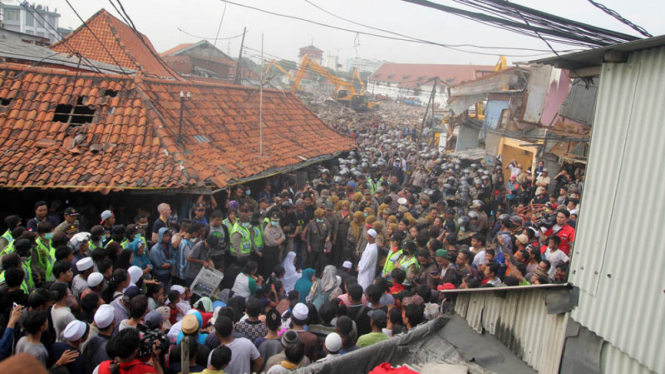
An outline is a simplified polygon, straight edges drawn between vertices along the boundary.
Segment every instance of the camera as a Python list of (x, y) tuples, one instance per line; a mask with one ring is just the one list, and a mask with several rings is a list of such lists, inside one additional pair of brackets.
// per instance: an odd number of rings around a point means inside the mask
[(544, 226), (547, 230), (553, 227), (555, 223), (555, 218), (551, 215), (548, 213), (543, 213), (540, 218), (539, 218), (534, 222), (534, 226), (539, 229), (543, 228)]
[(145, 359), (149, 358), (152, 354), (153, 350), (153, 346), (155, 342), (160, 342), (160, 347), (162, 352), (168, 352), (169, 347), (170, 343), (168, 337), (163, 333), (157, 330), (153, 330), (142, 324), (138, 324), (137, 328), (143, 335), (140, 342), (137, 358), (141, 359)]

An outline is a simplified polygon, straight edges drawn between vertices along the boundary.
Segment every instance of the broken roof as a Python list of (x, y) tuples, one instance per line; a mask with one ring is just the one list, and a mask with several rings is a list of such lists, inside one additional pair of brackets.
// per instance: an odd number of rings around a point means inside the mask
[(101, 9), (91, 17), (82, 25), (62, 40), (54, 44), (50, 48), (55, 51), (66, 53), (79, 53), (85, 58), (110, 64), (118, 64), (124, 68), (135, 70), (147, 76), (175, 79), (181, 79), (178, 75), (162, 61), (149, 40), (146, 36), (135, 31), (130, 27), (103, 9)]
[(380, 68), (370, 76), (368, 80), (377, 81), (384, 81), (403, 84), (414, 82), (418, 84), (423, 84), (436, 77), (441, 81), (449, 85), (457, 84), (466, 81), (476, 79), (476, 71), (493, 71), (494, 66), (474, 65), (425, 64), (383, 63)]
[[(337, 134), (306, 108), (302, 102), (292, 94), (273, 90), (264, 90), (263, 127), (264, 158), (259, 158), (259, 95), (256, 89), (215, 83), (187, 82), (151, 78), (115, 76), (13, 64), (0, 64), (0, 186), (7, 188), (67, 188), (82, 191), (102, 191), (135, 189), (192, 188), (222, 188), (237, 181), (299, 166), (353, 148), (351, 140)], [(191, 92), (191, 99), (185, 100), (181, 143), (177, 140), (180, 106), (180, 91)]]

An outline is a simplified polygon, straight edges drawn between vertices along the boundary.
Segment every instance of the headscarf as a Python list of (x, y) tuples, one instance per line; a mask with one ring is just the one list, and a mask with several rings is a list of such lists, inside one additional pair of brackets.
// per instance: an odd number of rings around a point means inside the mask
[(288, 253), (282, 264), (285, 270), (285, 276), (281, 279), (284, 289), (287, 294), (294, 289), (296, 282), (301, 278), (301, 274), (297, 272), (293, 261), (296, 256), (296, 252), (288, 252)]
[(321, 280), (321, 288), (323, 292), (327, 292), (335, 288), (336, 284), (336, 269), (334, 265), (327, 265), (324, 270)]
[(130, 279), (131, 285), (136, 285), (136, 284), (141, 278), (143, 274), (143, 270), (140, 267), (136, 266), (130, 266), (128, 270), (129, 276), (130, 274)]
[[(133, 241), (129, 243), (128, 248), (133, 252), (133, 256), (132, 265), (138, 266), (142, 269), (148, 268), (146, 267), (151, 264), (151, 263), (147, 255), (147, 248), (145, 248), (145, 244), (142, 237), (141, 238), (138, 234)], [(138, 255), (138, 250), (142, 244), (144, 248), (143, 254)]]
[(197, 308), (202, 305), (206, 313), (210, 313), (213, 312), (213, 304), (211, 299), (207, 297), (203, 297), (197, 301), (194, 305), (194, 308)]
[(365, 217), (363, 213), (364, 212), (356, 211), (354, 214), (354, 219), (351, 224), (351, 226), (356, 242), (359, 238), (361, 225), (365, 224)]
[(310, 268), (309, 268), (302, 271), (302, 276), (296, 283), (294, 289), (299, 292), (301, 301), (302, 303), (306, 303), (306, 297), (308, 296), (313, 284), (311, 279), (315, 274), (315, 270)]
[(359, 192), (356, 192), (353, 196), (353, 201), (357, 204), (358, 204), (362, 201), (363, 197), (363, 194)]

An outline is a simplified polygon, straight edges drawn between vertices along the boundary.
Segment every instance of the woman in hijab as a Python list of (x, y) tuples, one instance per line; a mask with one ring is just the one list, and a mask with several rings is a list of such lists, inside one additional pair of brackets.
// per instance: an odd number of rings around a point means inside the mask
[(332, 265), (327, 265), (324, 270), (321, 280), (315, 281), (306, 299), (307, 302), (313, 304), (317, 310), (325, 303), (329, 301), (329, 297), (335, 289), (337, 284), (336, 273), (336, 268)]
[(315, 271), (316, 270), (309, 268), (302, 271), (302, 276), (296, 283), (294, 289), (299, 292), (300, 296), (301, 303), (306, 303), (306, 299), (309, 294), (312, 287), (314, 281), (316, 280), (315, 275)]
[(132, 265), (136, 266), (142, 269), (144, 278), (151, 273), (150, 272), (152, 269), (152, 265), (150, 260), (145, 252), (145, 244), (141, 237), (137, 235), (133, 241), (129, 243), (128, 247), (133, 253)]
[(285, 273), (283, 279), (281, 279), (284, 289), (287, 294), (293, 290), (296, 283), (301, 277), (301, 273), (297, 272), (295, 265), (296, 257), (296, 252), (289, 252), (286, 257), (282, 263), (282, 267), (285, 269)]

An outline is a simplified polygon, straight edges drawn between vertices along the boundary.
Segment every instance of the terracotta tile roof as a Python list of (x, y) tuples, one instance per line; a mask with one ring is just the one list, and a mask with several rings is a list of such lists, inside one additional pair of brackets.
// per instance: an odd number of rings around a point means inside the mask
[[(335, 133), (305, 107), (303, 103), (289, 92), (264, 90), (264, 158), (258, 158), (258, 92), (252, 88), (196, 82), (177, 82), (173, 80), (103, 75), (13, 64), (0, 64), (0, 188), (67, 188), (81, 191), (172, 188), (213, 187), (222, 188), (232, 181), (293, 166), (309, 159), (330, 155), (353, 148), (351, 141)], [(63, 105), (73, 105), (76, 110), (92, 111), (88, 122), (80, 125), (68, 124), (69, 115), (55, 113), (63, 111)], [(185, 103), (183, 134), (184, 147), (176, 138), (180, 105), (179, 91), (191, 92), (192, 98)]]
[(417, 85), (421, 85), (432, 78), (437, 77), (442, 81), (450, 85), (452, 85), (475, 79), (475, 72), (481, 70), (485, 71), (487, 70), (491, 71), (495, 68), (493, 66), (473, 65), (424, 64), (383, 63), (369, 78), (370, 81), (392, 82), (407, 85), (411, 83)]
[(160, 53), (160, 56), (163, 57), (169, 56), (193, 45), (195, 43), (181, 43), (172, 48)]
[[(145, 92), (152, 101), (156, 113), (161, 114), (158, 120), (165, 126), (157, 131), (162, 142), (168, 146), (169, 152), (176, 155), (176, 159), (188, 159), (186, 170), (192, 170), (202, 179), (210, 178), (216, 185), (223, 186), (234, 180), (245, 178), (277, 168), (283, 168), (322, 156), (338, 153), (355, 147), (350, 140), (337, 134), (307, 109), (297, 97), (290, 93), (274, 90), (264, 90), (263, 101), (263, 135), (264, 157), (259, 157), (259, 89), (220, 84), (198, 83), (194, 84), (145, 79)], [(179, 97), (180, 91), (191, 93), (191, 98), (185, 102), (185, 118), (182, 129), (183, 139), (189, 154), (182, 155), (176, 142), (180, 110)], [(199, 142), (195, 137), (203, 136), (209, 142)]]
[[(117, 76), (112, 79), (98, 74), (82, 73), (58, 69), (30, 68), (22, 65), (4, 64), (0, 66), (0, 98), (12, 100), (7, 106), (0, 106), (0, 186), (9, 187), (71, 188), (77, 190), (112, 190), (129, 188), (174, 187), (184, 186), (186, 181), (173, 157), (165, 153), (158, 139), (154, 136), (153, 125), (147, 117), (147, 111), (137, 91), (133, 78)], [(74, 126), (54, 120), (59, 104), (67, 105), (75, 103), (81, 96), (86, 98), (81, 102), (95, 109), (94, 119), (90, 123)], [(117, 96), (111, 97), (113, 93), (106, 90), (117, 91)]]
[[(56, 43), (51, 46), (53, 50), (66, 53), (78, 52), (87, 59), (113, 64), (119, 63), (123, 67), (136, 70), (147, 76), (170, 78), (179, 77), (169, 66), (162, 64), (156, 52), (149, 39), (141, 34), (145, 44), (141, 40), (137, 34), (128, 26), (102, 8), (86, 21), (87, 26), (82, 25), (71, 33), (63, 40)], [(94, 36), (103, 42), (108, 52), (103, 48)]]

